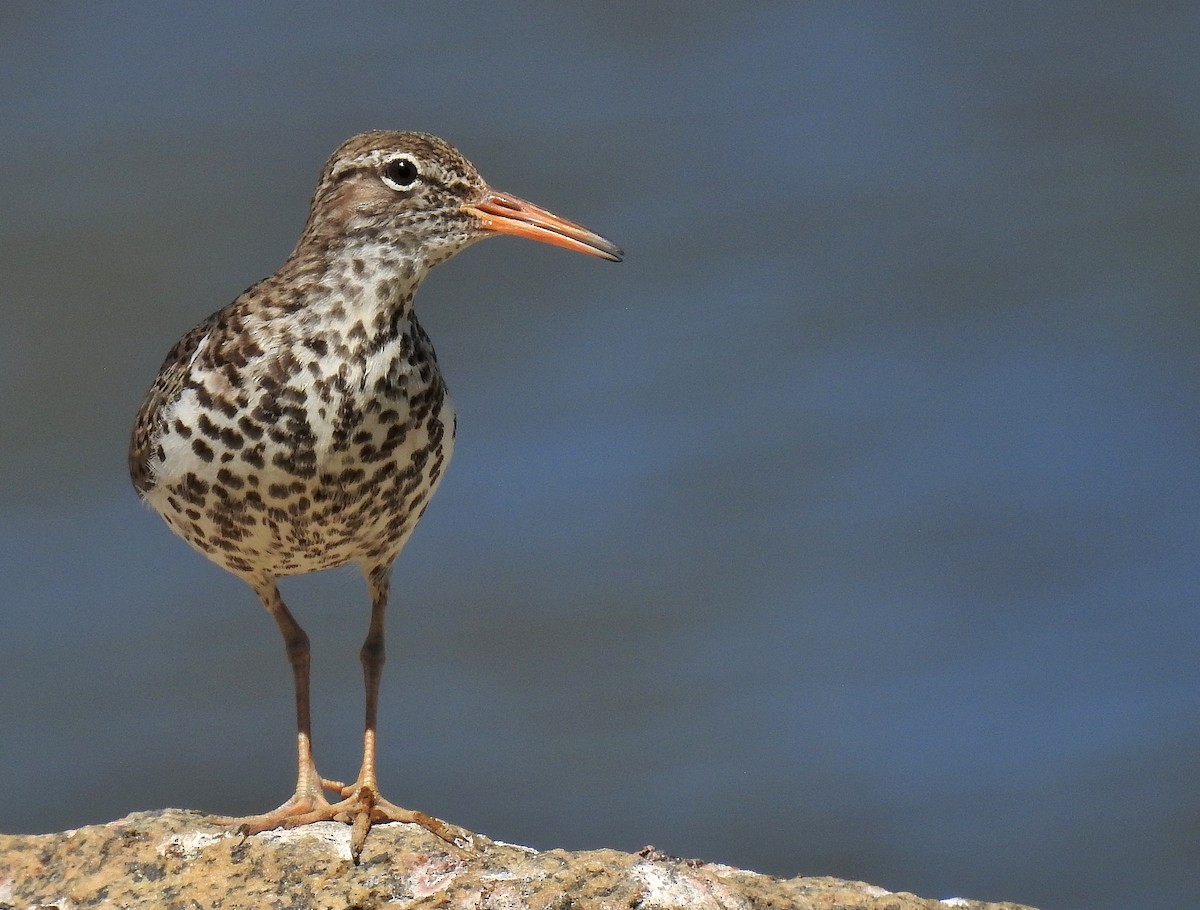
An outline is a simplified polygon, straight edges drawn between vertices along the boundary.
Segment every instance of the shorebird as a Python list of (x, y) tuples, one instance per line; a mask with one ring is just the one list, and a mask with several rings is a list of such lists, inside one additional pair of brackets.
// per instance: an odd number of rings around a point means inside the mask
[[(191, 330), (170, 350), (136, 418), (128, 463), (134, 488), (188, 544), (250, 585), (281, 631), (294, 678), (298, 739), (298, 775), (294, 794), (277, 809), (256, 816), (221, 819), (244, 835), (331, 819), (352, 824), (351, 850), (356, 863), (372, 822), (395, 821), (419, 824), (450, 843), (466, 843), (470, 833), (439, 819), (397, 806), (380, 796), (376, 767), (376, 724), (390, 569), (425, 509), (450, 461), (457, 420), (431, 344), (413, 309), (414, 292), (431, 268), (481, 239), (508, 233), (619, 262), (623, 252), (604, 238), (547, 210), (491, 187), (455, 148), (434, 136), (412, 132), (370, 131), (350, 138), (335, 151), (323, 169), (300, 240), (281, 268)], [(368, 632), (360, 653), (365, 685), (365, 729), (361, 771), (349, 786), (319, 776), (311, 749), (309, 639), (279, 596), (277, 578), (356, 563), (366, 577), (372, 605)]]

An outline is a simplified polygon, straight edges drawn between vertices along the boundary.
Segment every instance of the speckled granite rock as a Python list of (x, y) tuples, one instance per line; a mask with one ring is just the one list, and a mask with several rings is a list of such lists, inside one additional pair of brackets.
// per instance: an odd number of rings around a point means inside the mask
[(593, 910), (696, 908), (802, 908), (829, 910), (1027, 910), (1013, 903), (993, 904), (957, 899), (935, 901), (832, 878), (777, 879), (720, 865), (672, 858), (650, 848), (633, 855), (606, 849), (574, 853), (557, 850), (541, 852), (479, 838), (473, 852), (452, 848), (415, 826), (389, 824), (372, 828), (358, 867), (349, 860), (349, 827), (330, 822), (242, 839), (212, 825), (204, 815), (176, 810), (134, 814), (109, 824), (49, 835), (0, 836), (0, 908), (77, 910), (92, 907), (198, 910), (205, 908), (301, 908), (319, 910), (416, 907)]

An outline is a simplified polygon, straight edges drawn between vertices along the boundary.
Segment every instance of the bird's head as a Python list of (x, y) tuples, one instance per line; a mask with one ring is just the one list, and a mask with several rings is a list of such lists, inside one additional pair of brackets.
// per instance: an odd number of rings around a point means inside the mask
[(622, 251), (609, 241), (575, 223), (514, 196), (490, 188), (473, 165), (448, 143), (427, 133), (374, 131), (356, 135), (341, 145), (327, 162), (313, 199), (308, 222), (300, 244), (316, 243), (327, 249), (342, 243), (384, 249), (423, 272), (480, 239), (502, 233), (530, 238), (613, 261), (622, 259)]

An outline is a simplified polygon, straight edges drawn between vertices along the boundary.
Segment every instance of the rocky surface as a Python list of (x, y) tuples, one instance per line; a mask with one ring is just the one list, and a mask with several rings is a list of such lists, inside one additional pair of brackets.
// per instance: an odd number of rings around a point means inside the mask
[(633, 855), (612, 850), (541, 852), (477, 837), (471, 849), (457, 849), (412, 825), (388, 824), (372, 828), (358, 866), (349, 859), (349, 827), (333, 822), (242, 838), (214, 825), (206, 815), (176, 810), (134, 814), (109, 824), (48, 835), (0, 836), (0, 909), (74, 910), (95, 907), (201, 910), (205, 908), (307, 908), (314, 910), (351, 910), (355, 908), (540, 908), (560, 910), (708, 908), (799, 908), (803, 910), (1029, 910), (1013, 903), (987, 903), (956, 898), (938, 901), (833, 878), (778, 879), (713, 863), (673, 858), (649, 847)]

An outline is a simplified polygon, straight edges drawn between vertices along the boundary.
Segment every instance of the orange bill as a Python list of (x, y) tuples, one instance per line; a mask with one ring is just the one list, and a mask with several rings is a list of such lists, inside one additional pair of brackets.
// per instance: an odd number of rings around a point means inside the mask
[(621, 261), (623, 254), (622, 250), (604, 238), (577, 224), (512, 195), (490, 189), (480, 202), (464, 205), (463, 209), (479, 218), (485, 230), (515, 235), (563, 247), (613, 261)]

